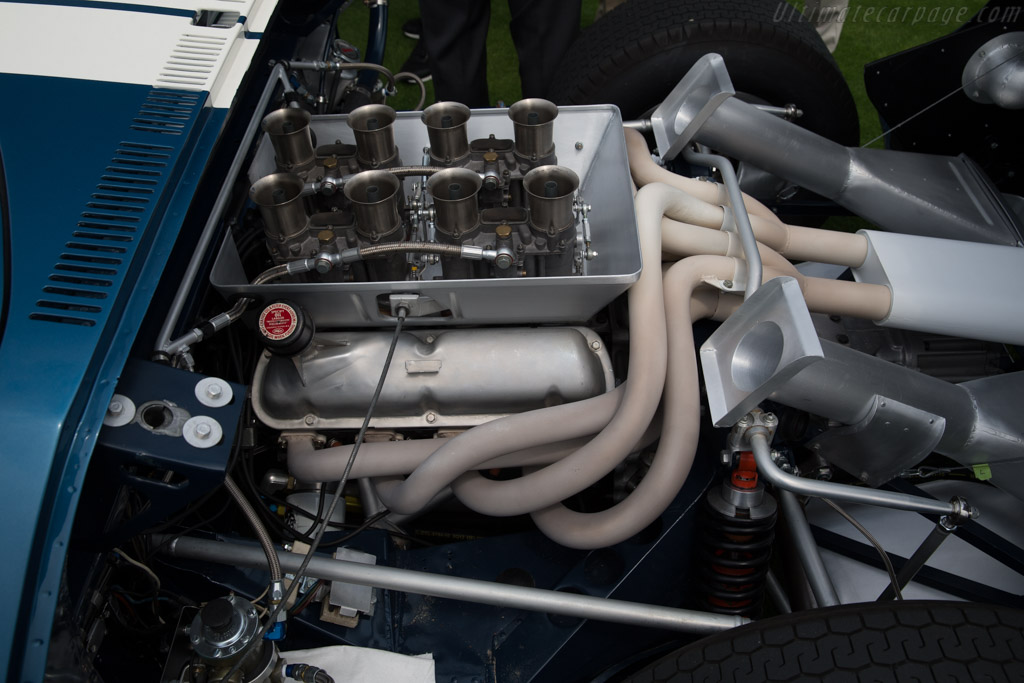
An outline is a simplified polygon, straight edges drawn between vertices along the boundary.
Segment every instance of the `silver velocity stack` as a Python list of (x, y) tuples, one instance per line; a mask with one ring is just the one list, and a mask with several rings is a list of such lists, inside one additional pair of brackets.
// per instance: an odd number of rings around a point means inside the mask
[(461, 103), (453, 102), (438, 102), (424, 110), (421, 119), (427, 129), (430, 145), (431, 160), (439, 164), (448, 165), (456, 163), (468, 156), (470, 152), (466, 125), (471, 115), (470, 109)]
[(264, 222), (265, 235), (273, 243), (281, 243), (300, 236), (306, 231), (308, 220), (302, 198), (304, 183), (300, 177), (291, 173), (275, 173), (259, 179), (251, 186), (250, 197), (258, 207)]
[(553, 131), (554, 121), (558, 114), (558, 108), (550, 101), (538, 98), (528, 98), (515, 103), (509, 109), (508, 114), (513, 123), (516, 155), (525, 162), (552, 162), (554, 153)]
[(358, 234), (374, 242), (390, 237), (401, 229), (402, 223), (399, 206), (402, 185), (400, 180), (392, 174), (385, 171), (364, 171), (352, 177), (344, 186), (344, 194), (351, 203), (356, 220), (356, 230)]
[(474, 231), (479, 226), (479, 212), (477, 202), (477, 195), (482, 185), (479, 175), (467, 169), (454, 168), (438, 172), (431, 177), (427, 184), (427, 188), (433, 200), (436, 213), (436, 227), (438, 232), (453, 240), (457, 240), (465, 235)]
[[(433, 200), (436, 215), (435, 224), (439, 239), (446, 242), (457, 244), (473, 237), (478, 231), (480, 224), (478, 197), (482, 182), (478, 174), (463, 168), (452, 168), (434, 174), (427, 183), (427, 189)], [(473, 264), (459, 257), (442, 257), (442, 270), (446, 279), (459, 279), (472, 277)]]
[(315, 163), (315, 153), (312, 143), (310, 128), (311, 115), (304, 110), (291, 108), (282, 108), (269, 113), (262, 121), (262, 128), (269, 136), (275, 152), (277, 166), (281, 171), (303, 172), (313, 167)]
[(348, 124), (354, 133), (357, 150), (357, 160), (364, 168), (376, 168), (396, 165), (399, 163), (394, 138), (393, 124), (396, 119), (396, 111), (385, 105), (374, 104), (360, 107), (350, 113), (348, 119)]
[(538, 242), (542, 240), (546, 242), (547, 250), (553, 254), (545, 258), (545, 270), (547, 275), (571, 275), (576, 237), (575, 230), (574, 196), (580, 182), (578, 176), (568, 168), (548, 165), (536, 168), (524, 175), (523, 184), (529, 210), (529, 225)]
[[(394, 242), (401, 241), (402, 221), (399, 205), (402, 194), (402, 181), (394, 175), (386, 171), (364, 171), (351, 178), (344, 186), (344, 193), (351, 205), (356, 221), (356, 232), (360, 238), (376, 243), (384, 241)], [(395, 253), (379, 258), (368, 259), (365, 264), (370, 279), (376, 281), (404, 280), (406, 268), (405, 254)]]

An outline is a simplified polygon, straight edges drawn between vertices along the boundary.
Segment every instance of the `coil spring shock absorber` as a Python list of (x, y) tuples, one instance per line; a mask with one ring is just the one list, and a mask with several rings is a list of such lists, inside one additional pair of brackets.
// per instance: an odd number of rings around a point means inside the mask
[(703, 591), (703, 607), (714, 612), (755, 617), (760, 610), (774, 535), (774, 526), (777, 515), (777, 503), (759, 483), (753, 454), (744, 452), (730, 477), (719, 486), (710, 488), (705, 500), (703, 543), (700, 572)]

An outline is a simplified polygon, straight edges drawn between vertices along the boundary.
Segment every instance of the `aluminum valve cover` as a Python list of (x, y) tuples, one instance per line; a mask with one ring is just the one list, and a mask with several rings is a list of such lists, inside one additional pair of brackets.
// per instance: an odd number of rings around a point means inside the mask
[[(479, 425), (499, 416), (581, 400), (612, 390), (614, 383), (610, 359), (598, 334), (584, 327), (553, 327), (543, 328), (454, 329), (406, 331), (401, 334), (371, 425), (378, 428), (453, 427)], [(392, 338), (392, 332), (349, 331), (318, 334), (303, 355), (291, 358), (265, 353), (258, 363), (253, 382), (253, 406), (259, 418), (268, 426), (281, 430), (358, 428), (362, 424)]]

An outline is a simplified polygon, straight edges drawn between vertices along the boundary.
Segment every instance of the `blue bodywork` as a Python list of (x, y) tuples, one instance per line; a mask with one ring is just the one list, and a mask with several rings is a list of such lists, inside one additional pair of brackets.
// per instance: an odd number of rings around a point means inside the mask
[(0, 664), (10, 680), (41, 681), (68, 541), (82, 483), (108, 403), (154, 293), (227, 112), (206, 106), (208, 94), (92, 81), (0, 74), (0, 88), (12, 98), (0, 111), (0, 134), (11, 228), (9, 246), (5, 242), (5, 295), (9, 304), (0, 350), (0, 411), (4, 426), (2, 455), (8, 487), (18, 495), (8, 511), (2, 537), (6, 561), (0, 564), (0, 579), (21, 601), (7, 607), (0, 622)]

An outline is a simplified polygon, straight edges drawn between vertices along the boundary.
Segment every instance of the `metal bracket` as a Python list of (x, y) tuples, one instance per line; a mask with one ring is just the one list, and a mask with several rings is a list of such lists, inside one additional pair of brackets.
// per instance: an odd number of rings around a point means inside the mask
[(693, 138), (704, 123), (724, 101), (736, 93), (722, 57), (715, 53), (709, 53), (700, 58), (652, 114), (650, 122), (661, 158), (666, 161), (674, 158)]
[[(375, 601), (374, 590), (371, 586), (348, 583), (333, 580), (330, 585), (329, 596), (323, 603), (336, 607), (340, 616), (349, 618), (357, 617), (362, 614), (373, 616)], [(372, 565), (376, 565), (376, 556), (349, 548), (337, 548), (333, 559)]]
[(784, 277), (771, 280), (758, 289), (701, 347), (700, 356), (714, 426), (729, 427), (802, 369), (823, 357), (823, 351), (798, 284), (794, 278)]
[(881, 485), (916, 463), (935, 449), (945, 430), (945, 418), (886, 397), (874, 395), (868, 416), (856, 424), (830, 429), (811, 441), (809, 446), (827, 460), (849, 472), (871, 486)]

